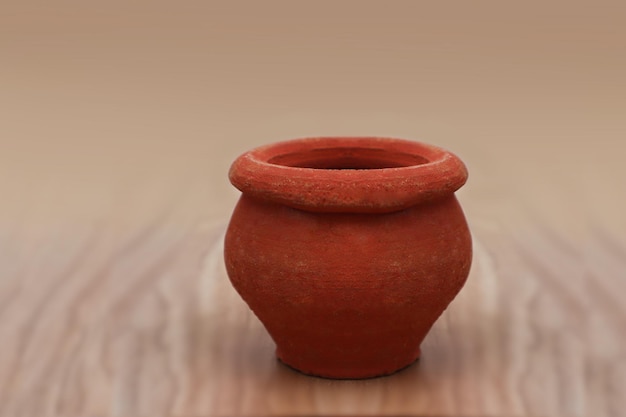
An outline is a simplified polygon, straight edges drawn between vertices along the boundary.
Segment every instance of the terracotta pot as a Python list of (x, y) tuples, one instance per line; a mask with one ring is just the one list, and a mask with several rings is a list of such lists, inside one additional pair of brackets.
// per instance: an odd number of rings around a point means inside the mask
[(281, 361), (303, 373), (332, 378), (364, 378), (392, 373), (414, 362), (420, 356), (420, 344), (433, 324), (461, 289), (468, 275), (472, 256), (471, 239), (466, 220), (454, 194), (467, 180), (467, 170), (458, 157), (438, 147), (406, 140), (364, 137), (302, 139), (272, 144), (245, 153), (234, 162), (229, 173), (231, 182), (242, 194), (230, 221), (225, 239), (225, 261), (228, 274), (234, 287), (265, 326), (277, 346), (276, 354)]

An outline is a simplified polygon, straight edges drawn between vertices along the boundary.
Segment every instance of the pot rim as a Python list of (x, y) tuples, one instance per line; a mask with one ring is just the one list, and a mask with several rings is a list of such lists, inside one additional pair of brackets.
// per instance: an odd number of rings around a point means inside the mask
[[(255, 148), (239, 156), (232, 164), (229, 173), (230, 182), (244, 194), (303, 210), (319, 212), (337, 212), (370, 213), (398, 211), (421, 203), (453, 194), (466, 182), (468, 174), (466, 167), (456, 155), (440, 147), (416, 141), (395, 138), (366, 136), (338, 137), (325, 136), (295, 139), (277, 142)], [(328, 157), (343, 163), (376, 164), (376, 168), (346, 166), (316, 167), (311, 165), (329, 165)]]

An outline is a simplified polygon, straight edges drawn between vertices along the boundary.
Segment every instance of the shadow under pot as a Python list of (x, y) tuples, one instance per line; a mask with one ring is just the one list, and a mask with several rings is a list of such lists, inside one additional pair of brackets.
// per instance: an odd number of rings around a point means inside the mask
[(329, 378), (366, 378), (390, 374), (409, 365), (419, 357), (421, 342), (434, 323), (461, 289), (469, 273), (472, 255), (471, 236), (462, 210), (454, 194), (467, 180), (467, 170), (458, 157), (438, 147), (408, 140), (371, 137), (320, 137), (279, 142), (251, 150), (235, 160), (229, 172), (231, 183), (242, 192), (229, 224), (225, 238), (225, 263), (232, 285), (263, 324), (277, 345), (276, 354), (282, 362), (304, 373)]

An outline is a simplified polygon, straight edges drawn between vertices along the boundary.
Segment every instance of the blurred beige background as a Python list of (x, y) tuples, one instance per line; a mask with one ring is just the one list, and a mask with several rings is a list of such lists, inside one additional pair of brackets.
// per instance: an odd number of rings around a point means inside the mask
[[(520, 189), (526, 203), (533, 204), (569, 187), (583, 187), (585, 170), (597, 178), (592, 187), (619, 169), (625, 126), (626, 69), (624, 7), (619, 3), (444, 2), (436, 6), (413, 2), (339, 2), (197, 2), (3, 3), (0, 18), (1, 66), (0, 181), (5, 211), (27, 198), (29, 205), (42, 206), (62, 216), (76, 211), (86, 216), (94, 209), (111, 208), (137, 195), (139, 187), (146, 207), (194, 195), (204, 203), (186, 203), (188, 210), (202, 209), (205, 216), (228, 216), (231, 205), (207, 203), (236, 197), (225, 176), (232, 159), (252, 146), (299, 136), (347, 134), (392, 135), (433, 142), (452, 149), (466, 160), (473, 176), (466, 191), (487, 196), (517, 185), (519, 177), (550, 175), (550, 187), (535, 182), (528, 190)], [(491, 189), (484, 189), (483, 175), (491, 179)], [(583, 201), (572, 201), (569, 209), (578, 210)]]
[[(626, 113), (626, 7), (624, 2), (472, 2), (350, 1), (178, 2), (120, 1), (63, 3), (13, 1), (0, 4), (0, 258), (0, 334), (4, 348), (0, 369), (0, 393), (6, 415), (100, 414), (144, 415), (172, 410), (172, 415), (241, 414), (255, 412), (337, 412), (324, 397), (299, 409), (263, 403), (205, 402), (184, 394), (204, 381), (183, 365), (178, 376), (187, 382), (168, 406), (153, 406), (116, 394), (113, 375), (94, 380), (92, 393), (79, 401), (62, 382), (72, 356), (61, 348), (48, 357), (38, 349), (90, 329), (110, 329), (104, 318), (124, 291), (115, 289), (139, 271), (127, 266), (160, 259), (157, 248), (181, 246), (177, 230), (210, 230), (210, 238), (200, 234), (191, 258), (172, 260), (172, 277), (212, 256), (219, 263), (219, 249), (211, 253), (239, 195), (227, 181), (227, 169), (234, 157), (256, 145), (295, 137), (325, 135), (377, 135), (410, 138), (438, 144), (457, 153), (469, 165), (470, 181), (458, 194), (486, 260), (473, 274), (493, 262), (504, 285), (518, 281), (514, 241), (544, 260), (562, 287), (550, 287), (571, 309), (527, 321), (536, 332), (550, 334), (555, 326), (573, 331), (577, 353), (568, 356), (575, 366), (552, 383), (578, 382), (558, 395), (543, 385), (536, 391), (513, 387), (502, 402), (468, 402), (462, 383), (448, 390), (457, 402), (436, 401), (399, 408), (380, 406), (379, 412), (535, 415), (617, 415), (619, 398), (613, 396), (626, 375), (623, 332), (626, 313), (616, 294), (624, 289), (624, 200)], [(95, 268), (117, 268), (126, 248), (121, 242), (135, 233), (148, 235), (144, 249), (125, 258), (122, 275), (97, 272)], [(79, 287), (102, 280), (108, 290), (97, 314), (90, 311), (99, 294), (63, 288), (68, 279)], [(69, 308), (76, 301), (86, 321), (68, 329), (44, 321), (50, 316), (60, 323), (77, 313)], [(101, 339), (88, 339), (87, 347), (75, 347), (79, 359), (98, 355)], [(63, 272), (76, 256), (89, 258), (83, 266)], [(606, 314), (580, 324), (598, 306), (607, 307)], [(557, 349), (537, 363), (544, 367), (563, 354)], [(238, 383), (225, 367), (219, 384)], [(573, 404), (562, 398), (585, 393), (588, 400)], [(98, 366), (90, 358), (75, 378)], [(536, 267), (537, 286), (544, 285), (543, 269)], [(483, 391), (495, 399), (496, 380)], [(85, 247), (83, 237), (94, 235), (97, 244)], [(169, 225), (164, 237), (149, 229)], [(549, 251), (537, 236), (554, 240)], [(537, 307), (520, 306), (520, 315)], [(596, 340), (594, 349), (584, 347), (588, 340)], [(186, 302), (183, 293), (173, 304)]]

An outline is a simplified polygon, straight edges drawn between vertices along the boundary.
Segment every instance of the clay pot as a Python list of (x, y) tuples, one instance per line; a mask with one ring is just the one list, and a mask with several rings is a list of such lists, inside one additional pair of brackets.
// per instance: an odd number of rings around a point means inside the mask
[(420, 356), (420, 344), (433, 324), (464, 285), (469, 272), (472, 253), (470, 232), (454, 193), (467, 180), (467, 170), (458, 157), (438, 147), (406, 140), (364, 137), (350, 137), (301, 139), (277, 143), (255, 149), (240, 156), (233, 164), (229, 174), (231, 183), (243, 193), (232, 215), (225, 239), (225, 261), (228, 274), (234, 287), (265, 326), (277, 346), (276, 355), (284, 363), (304, 373), (331, 378), (364, 378), (392, 373), (413, 363)]

